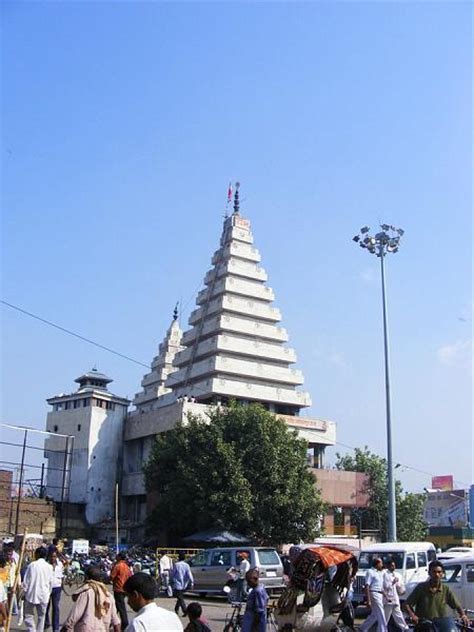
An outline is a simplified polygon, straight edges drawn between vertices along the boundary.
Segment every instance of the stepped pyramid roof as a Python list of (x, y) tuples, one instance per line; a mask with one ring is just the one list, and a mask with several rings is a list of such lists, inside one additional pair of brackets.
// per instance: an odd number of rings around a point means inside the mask
[[(289, 340), (286, 330), (278, 325), (281, 319), (280, 311), (272, 305), (274, 298), (273, 290), (266, 285), (267, 274), (260, 264), (260, 255), (254, 244), (249, 220), (240, 216), (238, 187), (234, 199), (234, 213), (225, 219), (219, 247), (212, 259), (212, 267), (203, 279), (205, 287), (197, 296), (197, 306), (189, 318), (190, 328), (177, 343), (182, 345), (182, 350), (177, 351), (173, 360), (174, 372), (168, 375), (164, 388), (170, 389), (175, 397), (189, 397), (200, 403), (226, 402), (231, 399), (261, 402), (274, 412), (291, 415), (298, 414), (300, 409), (311, 405), (309, 394), (296, 389), (304, 382), (302, 372), (291, 367), (297, 360), (294, 350), (284, 344)], [(170, 403), (170, 394), (162, 398), (162, 404)]]
[(173, 319), (164, 339), (159, 346), (158, 354), (154, 358), (151, 365), (151, 371), (144, 376), (141, 382), (143, 390), (136, 394), (132, 404), (138, 408), (156, 401), (156, 400), (172, 390), (164, 385), (169, 375), (176, 371), (176, 367), (173, 366), (173, 361), (177, 352), (183, 349), (181, 345), (182, 332), (178, 323), (178, 311), (176, 306), (173, 313)]

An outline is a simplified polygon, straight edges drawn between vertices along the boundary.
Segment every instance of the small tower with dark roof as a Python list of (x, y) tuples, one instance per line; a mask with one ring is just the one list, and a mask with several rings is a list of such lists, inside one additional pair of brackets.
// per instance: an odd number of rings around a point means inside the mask
[(114, 380), (94, 368), (75, 379), (78, 389), (68, 394), (62, 393), (46, 400), (53, 407), (47, 416), (46, 430), (51, 433), (45, 441), (45, 454), (48, 461), (46, 484), (46, 493), (56, 501), (76, 506), (76, 512), (70, 510), (69, 515), (77, 514), (84, 516), (86, 525), (99, 525), (114, 514), (114, 491), (118, 475), (118, 470), (122, 446), (123, 426), (130, 401), (110, 392), (107, 386)]

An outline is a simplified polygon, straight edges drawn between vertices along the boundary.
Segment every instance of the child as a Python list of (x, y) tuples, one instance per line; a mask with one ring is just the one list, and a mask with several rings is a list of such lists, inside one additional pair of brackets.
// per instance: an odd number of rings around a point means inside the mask
[(187, 613), (189, 620), (189, 622), (184, 631), (185, 632), (211, 632), (210, 628), (202, 617), (202, 609), (201, 605), (197, 602), (193, 602), (188, 605), (187, 609)]
[(248, 594), (246, 608), (242, 623), (242, 632), (265, 632), (266, 628), (267, 610), (267, 606), (269, 597), (264, 586), (259, 583), (259, 570), (255, 568), (248, 571), (245, 576), (248, 585), (251, 589)]

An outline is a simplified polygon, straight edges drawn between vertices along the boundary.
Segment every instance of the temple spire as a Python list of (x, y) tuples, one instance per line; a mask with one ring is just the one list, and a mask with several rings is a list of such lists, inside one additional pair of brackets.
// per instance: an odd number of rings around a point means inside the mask
[(234, 208), (233, 206), (234, 211), (234, 215), (238, 215), (240, 210), (239, 206), (240, 206), (239, 196), (240, 182), (236, 182), (235, 186), (234, 203)]
[(173, 321), (177, 321), (178, 317), (178, 302), (177, 302), (173, 311)]

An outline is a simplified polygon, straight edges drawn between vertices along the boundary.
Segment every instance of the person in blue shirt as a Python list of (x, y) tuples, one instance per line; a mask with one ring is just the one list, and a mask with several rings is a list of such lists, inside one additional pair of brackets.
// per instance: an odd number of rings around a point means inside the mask
[(179, 615), (179, 609), (181, 608), (183, 617), (187, 617), (187, 609), (183, 594), (187, 590), (193, 589), (194, 579), (189, 565), (185, 560), (185, 554), (181, 550), (178, 555), (179, 561), (174, 566), (172, 573), (172, 579), (174, 594), (176, 598), (176, 602), (174, 610), (177, 615)]
[(252, 568), (246, 574), (246, 579), (250, 590), (248, 594), (246, 609), (243, 617), (242, 626), (242, 632), (265, 632), (267, 619), (267, 606), (269, 598), (265, 588), (259, 581), (259, 572), (257, 568)]

